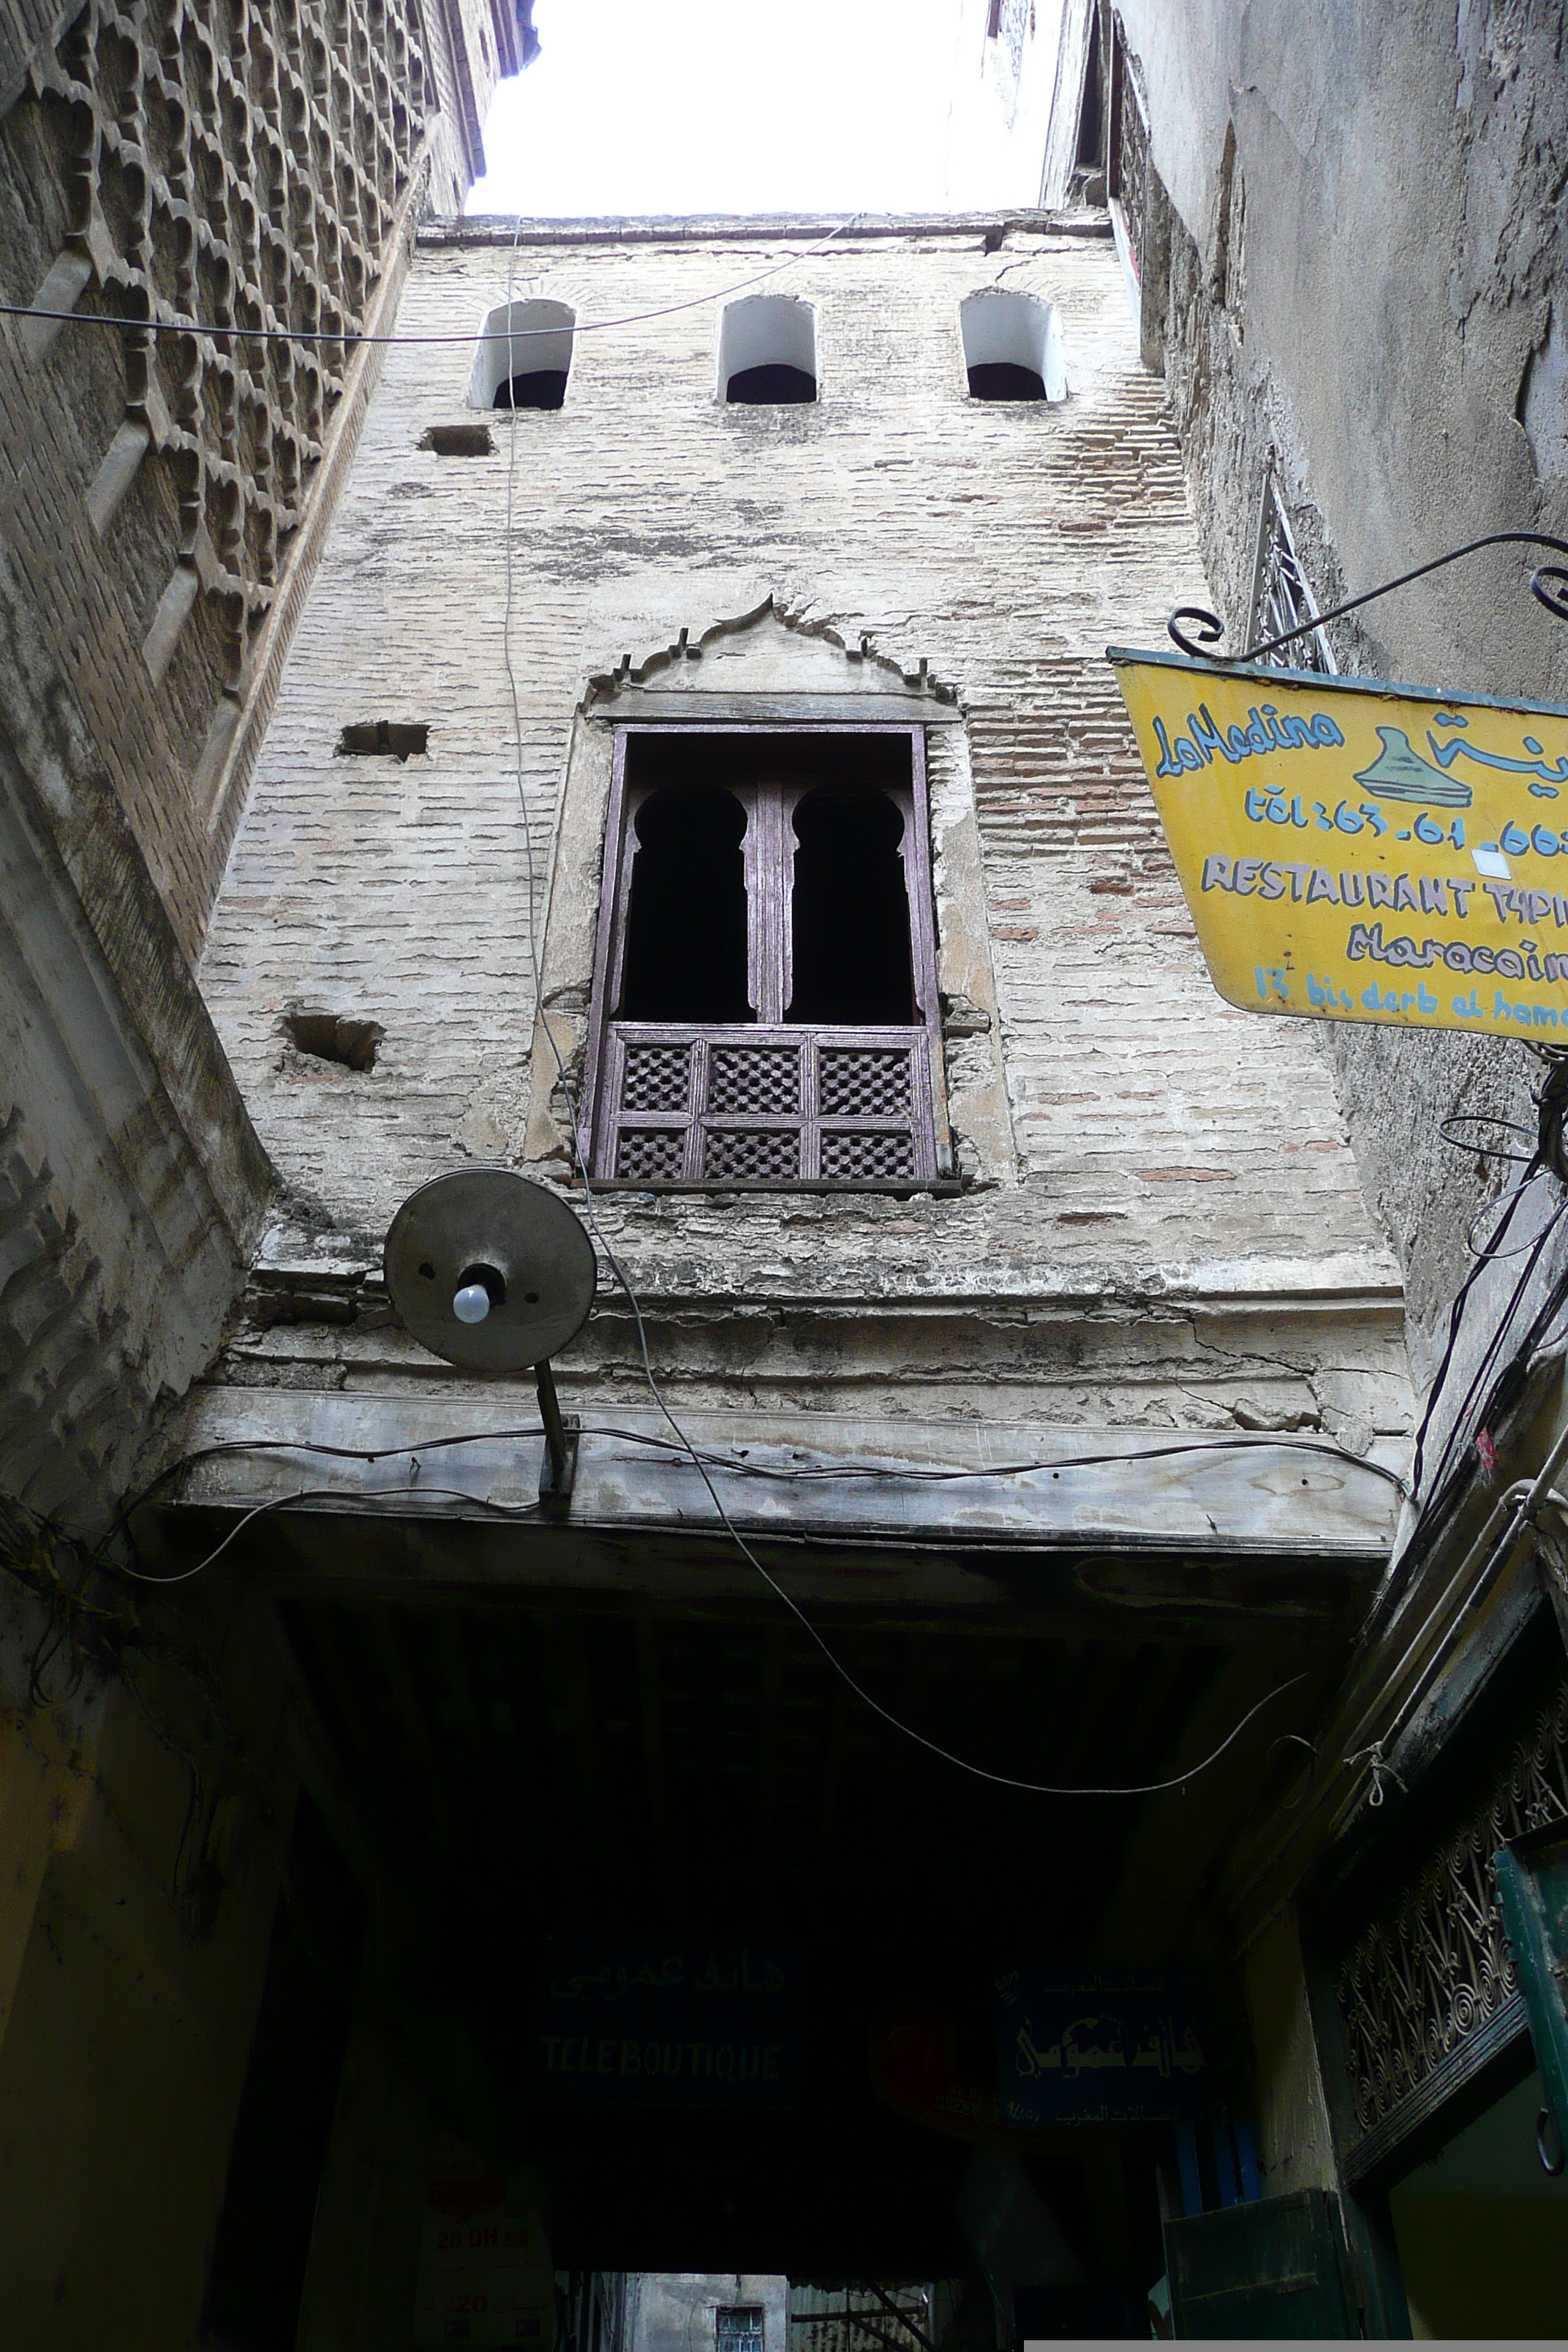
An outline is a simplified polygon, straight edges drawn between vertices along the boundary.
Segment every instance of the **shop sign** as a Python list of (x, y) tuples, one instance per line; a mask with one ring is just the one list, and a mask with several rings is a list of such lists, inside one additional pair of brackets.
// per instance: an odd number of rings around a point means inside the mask
[(1210, 974), (1225, 1000), (1249, 1012), (1521, 1036), (1568, 1045), (1568, 711), (1258, 667), (1234, 668), (1113, 647), (1109, 650)]
[(1081, 1972), (1007, 1971), (996, 1982), (999, 2084), (1005, 2118), (1012, 2126), (1034, 2130), (1058, 2125), (1114, 2125), (1169, 2122), (1189, 2116), (1204, 2105), (1210, 2067), (1192, 1991), (1183, 1979), (1161, 1972), (1109, 1969)]
[(423, 2223), (416, 2302), (415, 2342), (419, 2347), (450, 2344), (527, 2346), (534, 2352), (552, 2352), (554, 2337), (554, 2275), (549, 2246), (525, 2181), (497, 2176), (467, 2151), (443, 2137), (435, 2151)]
[(552, 1941), (535, 2039), (535, 2073), (547, 2094), (568, 2100), (618, 2106), (784, 2107), (795, 2099), (799, 2070), (795, 1969), (792, 1958), (773, 1945), (620, 1942), (573, 1938)]

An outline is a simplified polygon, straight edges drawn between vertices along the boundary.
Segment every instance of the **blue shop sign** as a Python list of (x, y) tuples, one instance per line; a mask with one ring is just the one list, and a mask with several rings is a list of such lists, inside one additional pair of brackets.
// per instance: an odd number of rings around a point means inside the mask
[(792, 1956), (772, 1945), (624, 1942), (560, 1937), (550, 1944), (535, 2040), (535, 2075), (551, 2096), (605, 2105), (779, 2108), (794, 2104), (800, 2074), (795, 1968)]
[(1020, 2127), (1173, 2122), (1204, 2105), (1210, 2067), (1192, 1990), (1183, 1979), (1160, 1972), (1110, 1969), (1069, 1973), (1008, 1970), (996, 1982), (1000, 2097), (1006, 2121)]

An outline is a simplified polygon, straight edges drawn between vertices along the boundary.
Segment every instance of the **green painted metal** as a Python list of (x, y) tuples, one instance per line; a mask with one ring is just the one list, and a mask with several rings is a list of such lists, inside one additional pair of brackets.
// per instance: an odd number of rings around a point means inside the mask
[(1360, 2334), (1339, 2201), (1325, 2190), (1311, 2189), (1168, 2221), (1164, 2231), (1174, 2335), (1186, 2338), (1348, 2339)]
[(1502, 1916), (1524, 2000), (1540, 2074), (1561, 2134), (1568, 2143), (1568, 1824), (1559, 1822), (1531, 1832), (1498, 1850), (1493, 1859)]

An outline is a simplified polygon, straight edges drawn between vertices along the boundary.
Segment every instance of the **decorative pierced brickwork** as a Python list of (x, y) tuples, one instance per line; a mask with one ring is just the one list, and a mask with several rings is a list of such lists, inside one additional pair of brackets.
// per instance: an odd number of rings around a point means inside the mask
[[(338, 332), (356, 329), (380, 273), (386, 235), (424, 135), (427, 71), (416, 14), (406, 0), (332, 0), (327, 7), (237, 0), (216, 10), (162, 0), (131, 16), (106, 0), (90, 0), (35, 79), (70, 203), (68, 250), (89, 254), (100, 299), (129, 320)], [(220, 601), (228, 688), (239, 688), (251, 634), (271, 602), (282, 549), (298, 523), (331, 408), (342, 391), (348, 350), (302, 341), (247, 345), (208, 335), (154, 336), (129, 324), (124, 337), (127, 423), (149, 439), (178, 480), (183, 538), (176, 572), (149, 635), (148, 664), (159, 667), (197, 590)]]
[[(187, 955), (195, 955), (240, 807), (226, 793), (231, 768), (244, 777), (278, 677), (303, 580), (316, 560), (321, 523), (302, 535), (344, 394), (366, 374), (352, 338), (367, 326), (401, 247), (401, 226), (421, 186), (460, 203), (477, 97), (466, 59), (448, 55), (462, 9), (401, 0), (88, 0), (57, 41), (39, 40), (0, 122), (0, 293), (47, 311), (124, 320), (121, 331), (44, 319), (9, 322), (0, 342), (0, 528), (18, 559), (49, 650), (77, 697)], [(516, 49), (510, 35), (481, 44), (485, 68)], [(185, 323), (280, 337), (163, 331)]]
[(1340, 1968), (1337, 1985), (1358, 2134), (1363, 2137), (1418, 2096), (1425, 2084), (1497, 2014), (1516, 1990), (1516, 1978), (1497, 1903), (1491, 1857), (1500, 1846), (1531, 1829), (1568, 1818), (1568, 1681), (1564, 1681), (1497, 1765), (1489, 1790), (1444, 1843), (1400, 1884), (1357, 1938)]

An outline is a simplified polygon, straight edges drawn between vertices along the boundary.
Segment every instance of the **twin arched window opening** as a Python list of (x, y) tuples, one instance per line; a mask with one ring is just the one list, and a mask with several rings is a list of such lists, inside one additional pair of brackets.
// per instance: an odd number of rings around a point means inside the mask
[(764, 1022), (854, 1026), (909, 1025), (920, 1018), (914, 997), (909, 894), (902, 857), (907, 815), (887, 791), (865, 784), (760, 787), (743, 794), (717, 782), (657, 787), (636, 808), (620, 1013), (626, 1021), (718, 1024)]
[[(734, 763), (733, 741), (644, 738), (627, 799), (627, 876), (618, 1014), (626, 1021), (710, 1024), (910, 1025), (922, 1017), (916, 1002), (906, 838), (911, 814), (906, 738), (815, 739), (805, 764), (799, 739), (743, 738), (747, 776), (721, 773)], [(658, 771), (672, 764), (687, 771), (663, 779)]]
[(933, 1085), (937, 1009), (923, 729), (906, 723), (722, 727), (663, 721), (616, 728), (589, 1052), (590, 1158), (597, 1179), (637, 1185), (923, 1185), (937, 1177)]

